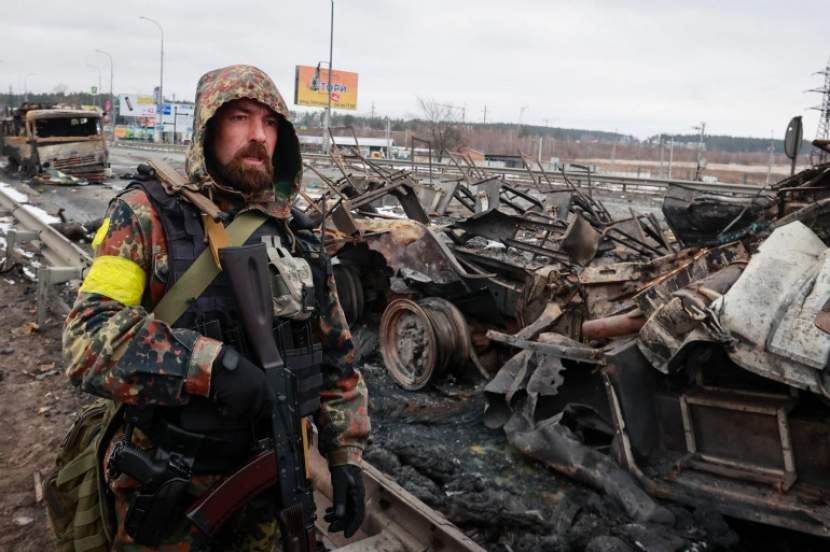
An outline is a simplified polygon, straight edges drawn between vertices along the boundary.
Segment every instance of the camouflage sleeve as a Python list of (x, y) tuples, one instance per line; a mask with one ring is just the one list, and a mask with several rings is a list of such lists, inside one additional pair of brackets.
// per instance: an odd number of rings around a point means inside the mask
[(142, 192), (131, 192), (111, 202), (105, 221), (95, 241), (95, 261), (64, 324), (63, 339), (63, 353), (66, 370), (71, 382), (88, 393), (129, 403), (145, 403), (171, 406), (186, 403), (189, 395), (208, 396), (210, 384), (210, 367), (221, 345), (190, 330), (173, 328), (148, 313), (140, 304), (147, 286), (160, 288), (157, 275), (162, 263), (166, 269), (166, 248), (160, 222)]
[(330, 301), (328, 310), (318, 318), (323, 349), (323, 389), (321, 393), (321, 407), (316, 417), (320, 437), (319, 450), (326, 456), (330, 466), (349, 464), (361, 465), (363, 450), (368, 440), (371, 428), (368, 412), (368, 394), (366, 385), (359, 371), (353, 366), (354, 350), (351, 333), (336, 294), (335, 282), (332, 275), (328, 283)]

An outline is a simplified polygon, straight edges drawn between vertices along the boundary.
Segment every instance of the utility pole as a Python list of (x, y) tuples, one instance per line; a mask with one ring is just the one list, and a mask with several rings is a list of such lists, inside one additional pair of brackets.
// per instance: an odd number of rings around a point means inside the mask
[[(807, 92), (817, 92), (823, 95), (821, 106), (810, 108), (820, 111), (819, 119), (816, 137), (816, 141), (824, 141), (826, 148), (830, 139), (830, 59), (828, 59), (828, 64), (825, 70), (817, 73), (825, 76), (824, 88), (809, 90)], [(828, 153), (826, 149), (814, 146), (811, 152), (811, 159), (813, 167), (828, 162)]]
[(520, 109), (520, 115), (517, 124), (516, 131), (516, 135), (518, 141), (519, 132), (521, 124), (523, 113), (528, 107), (529, 106), (522, 106)]
[(770, 144), (768, 148), (769, 150), (769, 159), (768, 170), (766, 180), (766, 185), (769, 186), (771, 179), (771, 173), (774, 160), (774, 131), (772, 131), (772, 135)]
[(334, 0), (331, 0), (331, 12), (330, 35), (330, 51), (328, 77), (326, 89), (327, 97), (327, 107), (324, 115), (322, 145), (324, 154), (328, 154), (330, 145), (329, 142), (329, 131), (331, 112), (332, 76), (333, 67), (332, 65), (333, 51), (333, 37), (334, 15)]
[(661, 133), (659, 136), (660, 159), (659, 178), (663, 178), (664, 174), (663, 170), (664, 152), (663, 134)]
[(672, 166), (673, 156), (674, 140), (674, 136), (670, 136), (670, 151), (668, 169), (668, 179), (671, 180), (672, 176)]
[(485, 104), (483, 111), (484, 115), (483, 120), (483, 124), (487, 125), (486, 124), (487, 111), (487, 107)]
[(24, 78), (24, 103), (28, 103), (28, 88), (27, 81), (29, 76), (34, 76), (38, 74), (36, 73), (28, 73)]
[(110, 109), (109, 113), (111, 132), (111, 138), (114, 142), (115, 138), (115, 125), (116, 119), (114, 99), (113, 92), (113, 60), (111, 55), (106, 52), (99, 50), (95, 50), (95, 52), (100, 53), (108, 57), (110, 61), (110, 99)]
[(386, 116), (386, 139), (387, 143), (386, 154), (386, 159), (391, 159), (391, 141), (390, 124), (390, 120), (388, 116)]
[(615, 152), (617, 140), (617, 129), (615, 129), (614, 134), (614, 138), (612, 146), (611, 161), (611, 172), (615, 171), (614, 170), (615, 160)]
[(705, 130), (706, 122), (701, 122), (700, 126), (692, 127), (697, 130), (700, 130), (698, 147), (697, 150), (697, 165), (695, 175), (695, 180), (699, 179), (701, 170), (703, 169), (702, 162), (703, 141)]
[(156, 107), (156, 117), (155, 121), (156, 127), (154, 130), (154, 142), (159, 143), (163, 142), (163, 122), (162, 124), (164, 99), (163, 96), (163, 78), (164, 56), (164, 35), (162, 26), (156, 21), (144, 16), (139, 16), (139, 19), (147, 20), (156, 25), (159, 29), (161, 34), (160, 61), (160, 78), (158, 100)]

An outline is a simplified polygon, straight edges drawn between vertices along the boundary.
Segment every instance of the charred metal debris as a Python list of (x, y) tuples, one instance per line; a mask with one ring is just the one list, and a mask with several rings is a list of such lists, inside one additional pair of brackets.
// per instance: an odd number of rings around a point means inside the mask
[(408, 167), (388, 168), (354, 150), (330, 154), (341, 176), (332, 179), (316, 166), (306, 165), (324, 181), (322, 198), (303, 192), (305, 212), (318, 223), (326, 218), (325, 247), (334, 256), (338, 293), (350, 322), (373, 313), (380, 315), (380, 349), (387, 371), (404, 389), (422, 389), (448, 370), (477, 371), (484, 379), (484, 421), (490, 428), (503, 428), (510, 443), (526, 454), (615, 498), (629, 516), (643, 522), (672, 523), (672, 513), (651, 498), (658, 497), (689, 505), (709, 504), (724, 514), (822, 536), (830, 536), (830, 248), (830, 164), (812, 168), (749, 196), (721, 195), (679, 186), (669, 186), (662, 207), (665, 225), (653, 215), (629, 210), (629, 216), (614, 220), (591, 187), (553, 183), (539, 162), (522, 155), (533, 182), (518, 183), (475, 165), (469, 157), (450, 153), (450, 162), (462, 170), (462, 176), (417, 179)]

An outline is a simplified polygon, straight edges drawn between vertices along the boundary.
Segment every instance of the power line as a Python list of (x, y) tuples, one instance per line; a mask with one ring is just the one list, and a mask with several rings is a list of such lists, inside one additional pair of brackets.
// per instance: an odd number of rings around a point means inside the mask
[[(820, 114), (816, 137), (816, 141), (823, 140), (825, 141), (830, 139), (830, 59), (828, 59), (828, 64), (825, 70), (817, 73), (825, 76), (824, 88), (810, 90), (807, 92), (815, 92), (823, 94), (822, 103), (820, 107), (814, 107), (810, 109), (819, 110)], [(828, 152), (821, 148), (814, 146), (811, 152), (811, 161), (814, 166), (826, 163), (828, 160)]]

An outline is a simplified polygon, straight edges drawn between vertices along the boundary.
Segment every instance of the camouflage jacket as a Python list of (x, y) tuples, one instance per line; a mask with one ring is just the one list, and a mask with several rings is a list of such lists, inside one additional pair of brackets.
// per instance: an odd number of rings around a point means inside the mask
[[(157, 304), (167, 289), (167, 245), (159, 216), (142, 190), (131, 190), (113, 199), (93, 245), (96, 259), (65, 322), (63, 338), (64, 361), (70, 381), (86, 392), (130, 404), (141, 403), (169, 406), (185, 405), (191, 396), (209, 396), (211, 368), (222, 344), (189, 329), (175, 328), (157, 319), (141, 303), (146, 292), (151, 305)], [(319, 446), (331, 466), (349, 463), (360, 465), (362, 451), (370, 433), (365, 382), (353, 365), (354, 346), (331, 277), (328, 284), (332, 307), (318, 317), (323, 353), (321, 407), (315, 418), (320, 434)], [(275, 190), (253, 197), (216, 186), (205, 176), (202, 144), (206, 113), (215, 114), (216, 106), (205, 101), (224, 103), (238, 97), (251, 97), (249, 81), (274, 90), (254, 99), (271, 106), (280, 116), (280, 141), (272, 163), (299, 155), (299, 146), (284, 103), (269, 78), (255, 68), (236, 66), (204, 75), (197, 93), (194, 140), (202, 128), (199, 144), (188, 151), (187, 169), (192, 182), (198, 182), (223, 210), (257, 210), (276, 218), (285, 218), (290, 199), (297, 190), (300, 176), (275, 170)], [(221, 94), (211, 88), (218, 73), (223, 88)], [(235, 90), (227, 84), (233, 74), (241, 85)], [(291, 162), (292, 170), (302, 171), (302, 166)]]

